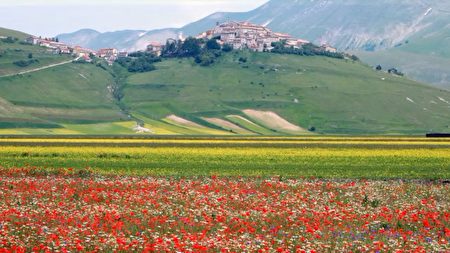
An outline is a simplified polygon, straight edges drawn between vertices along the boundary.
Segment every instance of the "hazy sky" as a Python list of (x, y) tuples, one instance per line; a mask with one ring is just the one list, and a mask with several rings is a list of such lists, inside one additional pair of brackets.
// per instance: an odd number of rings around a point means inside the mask
[(0, 27), (15, 29), (36, 35), (49, 36), (75, 31), (84, 28), (91, 28), (102, 32), (129, 29), (136, 29), (149, 30), (158, 28), (179, 27), (218, 11), (246, 11), (256, 8), (269, 0), (0, 0)]

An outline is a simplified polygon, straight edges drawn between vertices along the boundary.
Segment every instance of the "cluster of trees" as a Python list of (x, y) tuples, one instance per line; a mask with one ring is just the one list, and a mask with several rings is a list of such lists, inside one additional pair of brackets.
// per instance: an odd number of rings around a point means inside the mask
[[(179, 40), (168, 40), (162, 48), (161, 57), (158, 57), (151, 53), (147, 52), (138, 52), (130, 54), (129, 57), (124, 58), (120, 58), (116, 61), (124, 67), (128, 69), (129, 72), (145, 72), (154, 70), (155, 68), (153, 64), (155, 62), (161, 61), (161, 58), (194, 58), (196, 63), (202, 66), (208, 66), (212, 64), (224, 53), (233, 51), (233, 46), (228, 44), (223, 45), (219, 44), (220, 37), (209, 39), (198, 39), (190, 37), (183, 41)], [(348, 57), (355, 61), (360, 60), (355, 55), (347, 55), (343, 53), (335, 53), (326, 51), (322, 48), (311, 43), (303, 45), (301, 48), (295, 48), (287, 45), (285, 41), (272, 43), (273, 49), (269, 52), (281, 54), (290, 54), (310, 56), (323, 56), (341, 59)], [(240, 59), (240, 62), (245, 63), (246, 59)]]
[(34, 63), (38, 63), (40, 61), (36, 59), (31, 59), (30, 57), (30, 60), (22, 60), (13, 62), (13, 64), (19, 67), (27, 67)]
[[(386, 71), (390, 74), (392, 74), (400, 76), (404, 76), (404, 73), (403, 73), (397, 69), (395, 68), (391, 68)], [(381, 65), (378, 65), (374, 68), (378, 71), (382, 71), (383, 69)]]
[(43, 39), (47, 41), (58, 42), (59, 42), (59, 38), (55, 37), (48, 38), (48, 37), (43, 38), (42, 36), (39, 36), (40, 39)]
[(283, 41), (279, 42), (275, 42), (270, 45), (274, 48), (270, 51), (273, 53), (284, 54), (291, 54), (307, 56), (323, 56), (340, 59), (344, 59), (345, 58), (345, 54), (337, 52), (335, 53), (326, 51), (320, 47), (311, 43), (309, 43), (304, 45), (300, 48), (295, 48), (291, 46), (286, 45), (286, 41)]
[(404, 74), (395, 68), (390, 68), (392, 69), (388, 69), (388, 73), (391, 74), (397, 75), (400, 76), (404, 76)]
[(172, 58), (176, 57), (180, 58), (187, 57), (191, 57), (195, 58), (195, 62), (203, 66), (208, 66), (212, 64), (221, 56), (223, 52), (229, 52), (233, 50), (233, 47), (230, 45), (225, 45), (221, 46), (218, 42), (218, 38), (214, 38), (207, 40), (193, 38), (189, 37), (184, 41), (177, 40), (167, 41), (166, 45), (163, 48), (162, 53), (162, 57), (167, 58)]
[(136, 72), (140, 73), (152, 71), (156, 69), (154, 65), (152, 65), (156, 62), (160, 62), (161, 58), (156, 56), (153, 54), (146, 52), (134, 52), (136, 53), (132, 53), (127, 57), (123, 57), (118, 59), (117, 62), (118, 63), (125, 68), (130, 72), (136, 73)]

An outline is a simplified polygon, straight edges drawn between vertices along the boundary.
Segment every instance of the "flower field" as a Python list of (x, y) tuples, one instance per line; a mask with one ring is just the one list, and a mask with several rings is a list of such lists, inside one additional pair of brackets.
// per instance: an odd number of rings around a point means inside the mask
[(0, 138), (0, 252), (267, 252), (450, 252), (450, 142), (444, 139), (404, 138), (368, 138), (312, 137), (308, 138), (254, 138), (224, 139), (220, 138), (126, 139), (50, 139)]
[(0, 139), (0, 166), (7, 168), (36, 166), (43, 169), (73, 168), (77, 170), (89, 168), (97, 174), (108, 175), (170, 176), (185, 177), (218, 175), (229, 176), (267, 177), (278, 176), (298, 178), (305, 177), (344, 179), (450, 179), (450, 140), (446, 139), (361, 137), (345, 138), (329, 137), (289, 138), (210, 138), (174, 138), (166, 139), (157, 138), (143, 139), (76, 139), (24, 139), (20, 138)]
[(208, 252), (320, 252), (334, 251), (345, 252), (450, 252), (450, 188), (448, 184), (436, 183), (389, 181), (346, 181), (303, 180), (278, 178), (264, 179), (259, 178), (219, 177), (179, 178), (81, 175), (69, 169), (59, 170), (50, 176), (33, 173), (33, 168), (1, 169), (0, 194), (0, 252), (60, 252), (79, 251), (90, 252), (119, 251)]

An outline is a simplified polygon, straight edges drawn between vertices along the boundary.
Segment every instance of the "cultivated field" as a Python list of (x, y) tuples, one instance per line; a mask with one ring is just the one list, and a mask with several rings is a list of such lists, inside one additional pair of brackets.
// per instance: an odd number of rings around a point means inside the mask
[(324, 137), (283, 138), (209, 138), (181, 138), (91, 139), (82, 138), (76, 139), (30, 139), (24, 138), (10, 139), (6, 138), (0, 139), (0, 149), (1, 165), (8, 168), (17, 167), (35, 166), (42, 170), (65, 168), (82, 169), (101, 174), (116, 174), (153, 176), (240, 176), (263, 177), (281, 176), (286, 177), (344, 178), (393, 179), (450, 179), (450, 141), (443, 139), (408, 138), (369, 138), (364, 137), (354, 138)]
[(0, 250), (23, 252), (67, 251), (102, 252), (106, 251), (171, 252), (427, 252), (449, 252), (450, 245), (450, 141), (445, 139), (405, 138), (340, 137), (264, 138), (142, 138), (82, 138), (0, 138)]

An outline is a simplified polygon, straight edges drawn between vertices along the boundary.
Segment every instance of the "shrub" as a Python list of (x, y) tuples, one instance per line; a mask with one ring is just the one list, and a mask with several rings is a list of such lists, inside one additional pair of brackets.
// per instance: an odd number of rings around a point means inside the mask
[(35, 63), (39, 62), (38, 60), (34, 59), (30, 60), (22, 60), (14, 62), (12, 63), (15, 65), (19, 67), (27, 67), (32, 64)]
[[(281, 54), (291, 54), (307, 56), (323, 56), (340, 59), (344, 59), (345, 58), (345, 54), (336, 52), (336, 53), (326, 51), (318, 46), (311, 43), (306, 44), (299, 48), (290, 47), (286, 46), (285, 40), (281, 42), (276, 42), (272, 43), (272, 45), (273, 49), (269, 52)], [(348, 56), (355, 61), (360, 60), (355, 56)]]
[(138, 58), (138, 59), (132, 61), (128, 68), (128, 71), (131, 72), (140, 72), (140, 73), (152, 71), (156, 69), (153, 64), (149, 63), (149, 62), (142, 58)]
[(153, 63), (162, 61), (161, 60), (161, 58), (154, 55), (148, 52), (133, 52), (135, 53), (130, 53), (128, 57), (119, 58), (116, 62), (125, 68), (130, 72), (141, 72), (139, 73), (152, 71), (156, 69), (153, 64)]
[(223, 51), (225, 52), (229, 52), (233, 51), (233, 46), (229, 44), (224, 44), (222, 48)]
[(239, 62), (246, 63), (247, 62), (247, 58), (245, 57), (240, 57), (239, 60)]
[(397, 68), (392, 68), (388, 70), (388, 73), (400, 76), (404, 76), (404, 74), (396, 69)]
[(201, 52), (200, 41), (197, 39), (190, 37), (186, 39), (182, 45), (181, 48), (180, 52), (178, 56), (181, 57), (194, 57), (198, 56)]
[(209, 51), (205, 51), (200, 54), (200, 55), (195, 58), (195, 61), (196, 63), (201, 65), (202, 66), (208, 66), (214, 63), (217, 57), (213, 52)]
[(351, 55), (351, 57), (350, 58), (354, 61), (359, 61), (359, 58), (355, 55)]
[(19, 38), (13, 38), (15, 37), (8, 36), (7, 38), (1, 39), (2, 42), (7, 43), (14, 43), (19, 40), (17, 39)]
[(210, 50), (220, 50), (221, 48), (216, 39), (212, 39), (208, 40), (206, 44), (206, 48)]

